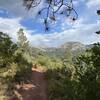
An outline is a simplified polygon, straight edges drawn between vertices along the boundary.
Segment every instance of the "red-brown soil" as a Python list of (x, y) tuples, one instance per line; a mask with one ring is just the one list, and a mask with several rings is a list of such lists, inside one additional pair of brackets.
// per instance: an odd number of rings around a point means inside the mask
[(17, 87), (17, 90), (15, 90), (15, 94), (17, 98), (13, 98), (12, 100), (48, 100), (47, 97), (47, 95), (46, 90), (47, 86), (44, 73), (43, 69), (41, 67), (39, 68), (32, 68), (32, 71), (31, 78), (30, 78), (28, 83), (24, 83), (23, 85), (20, 86), (20, 85), (15, 86)]

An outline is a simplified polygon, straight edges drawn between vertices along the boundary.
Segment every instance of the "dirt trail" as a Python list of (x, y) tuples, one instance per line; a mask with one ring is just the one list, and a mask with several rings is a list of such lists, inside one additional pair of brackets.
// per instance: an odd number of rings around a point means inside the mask
[(32, 68), (32, 71), (31, 80), (28, 84), (24, 84), (21, 86), (22, 87), (17, 90), (19, 91), (15, 91), (16, 96), (17, 94), (18, 99), (12, 99), (15, 100), (47, 100), (47, 96), (46, 91), (47, 86), (45, 78), (43, 69), (41, 68)]

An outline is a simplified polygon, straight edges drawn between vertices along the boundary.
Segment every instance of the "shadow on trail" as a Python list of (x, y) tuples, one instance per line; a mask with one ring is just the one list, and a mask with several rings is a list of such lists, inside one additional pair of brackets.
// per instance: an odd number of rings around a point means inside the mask
[(17, 86), (17, 90), (16, 88), (15, 95), (18, 97), (16, 98), (11, 99), (13, 100), (47, 100), (47, 96), (46, 92), (47, 86), (45, 78), (45, 76), (44, 72), (40, 69), (36, 68), (38, 69), (34, 68), (32, 70), (32, 74), (31, 75), (28, 83), (25, 83), (21, 86)]

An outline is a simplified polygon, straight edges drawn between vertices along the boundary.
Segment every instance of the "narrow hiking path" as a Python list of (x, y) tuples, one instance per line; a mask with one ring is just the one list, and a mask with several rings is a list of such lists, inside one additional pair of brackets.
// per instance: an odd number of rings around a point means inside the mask
[(46, 92), (47, 86), (44, 73), (43, 69), (41, 67), (39, 68), (32, 68), (32, 73), (30, 82), (22, 85), (16, 92), (15, 90), (15, 93), (17, 97), (17, 99), (14, 98), (13, 100), (48, 100), (47, 97), (47, 90)]

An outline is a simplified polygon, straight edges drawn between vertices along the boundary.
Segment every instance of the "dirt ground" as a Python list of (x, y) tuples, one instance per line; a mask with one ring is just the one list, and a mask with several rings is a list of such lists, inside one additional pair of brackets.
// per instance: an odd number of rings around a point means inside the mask
[(9, 99), (12, 100), (48, 100), (47, 97), (47, 91), (46, 93), (47, 86), (44, 73), (43, 69), (41, 67), (39, 68), (32, 68), (32, 74), (30, 80), (27, 84), (25, 82), (22, 86), (18, 85), (17, 86), (17, 91), (14, 91), (16, 95), (17, 98)]

